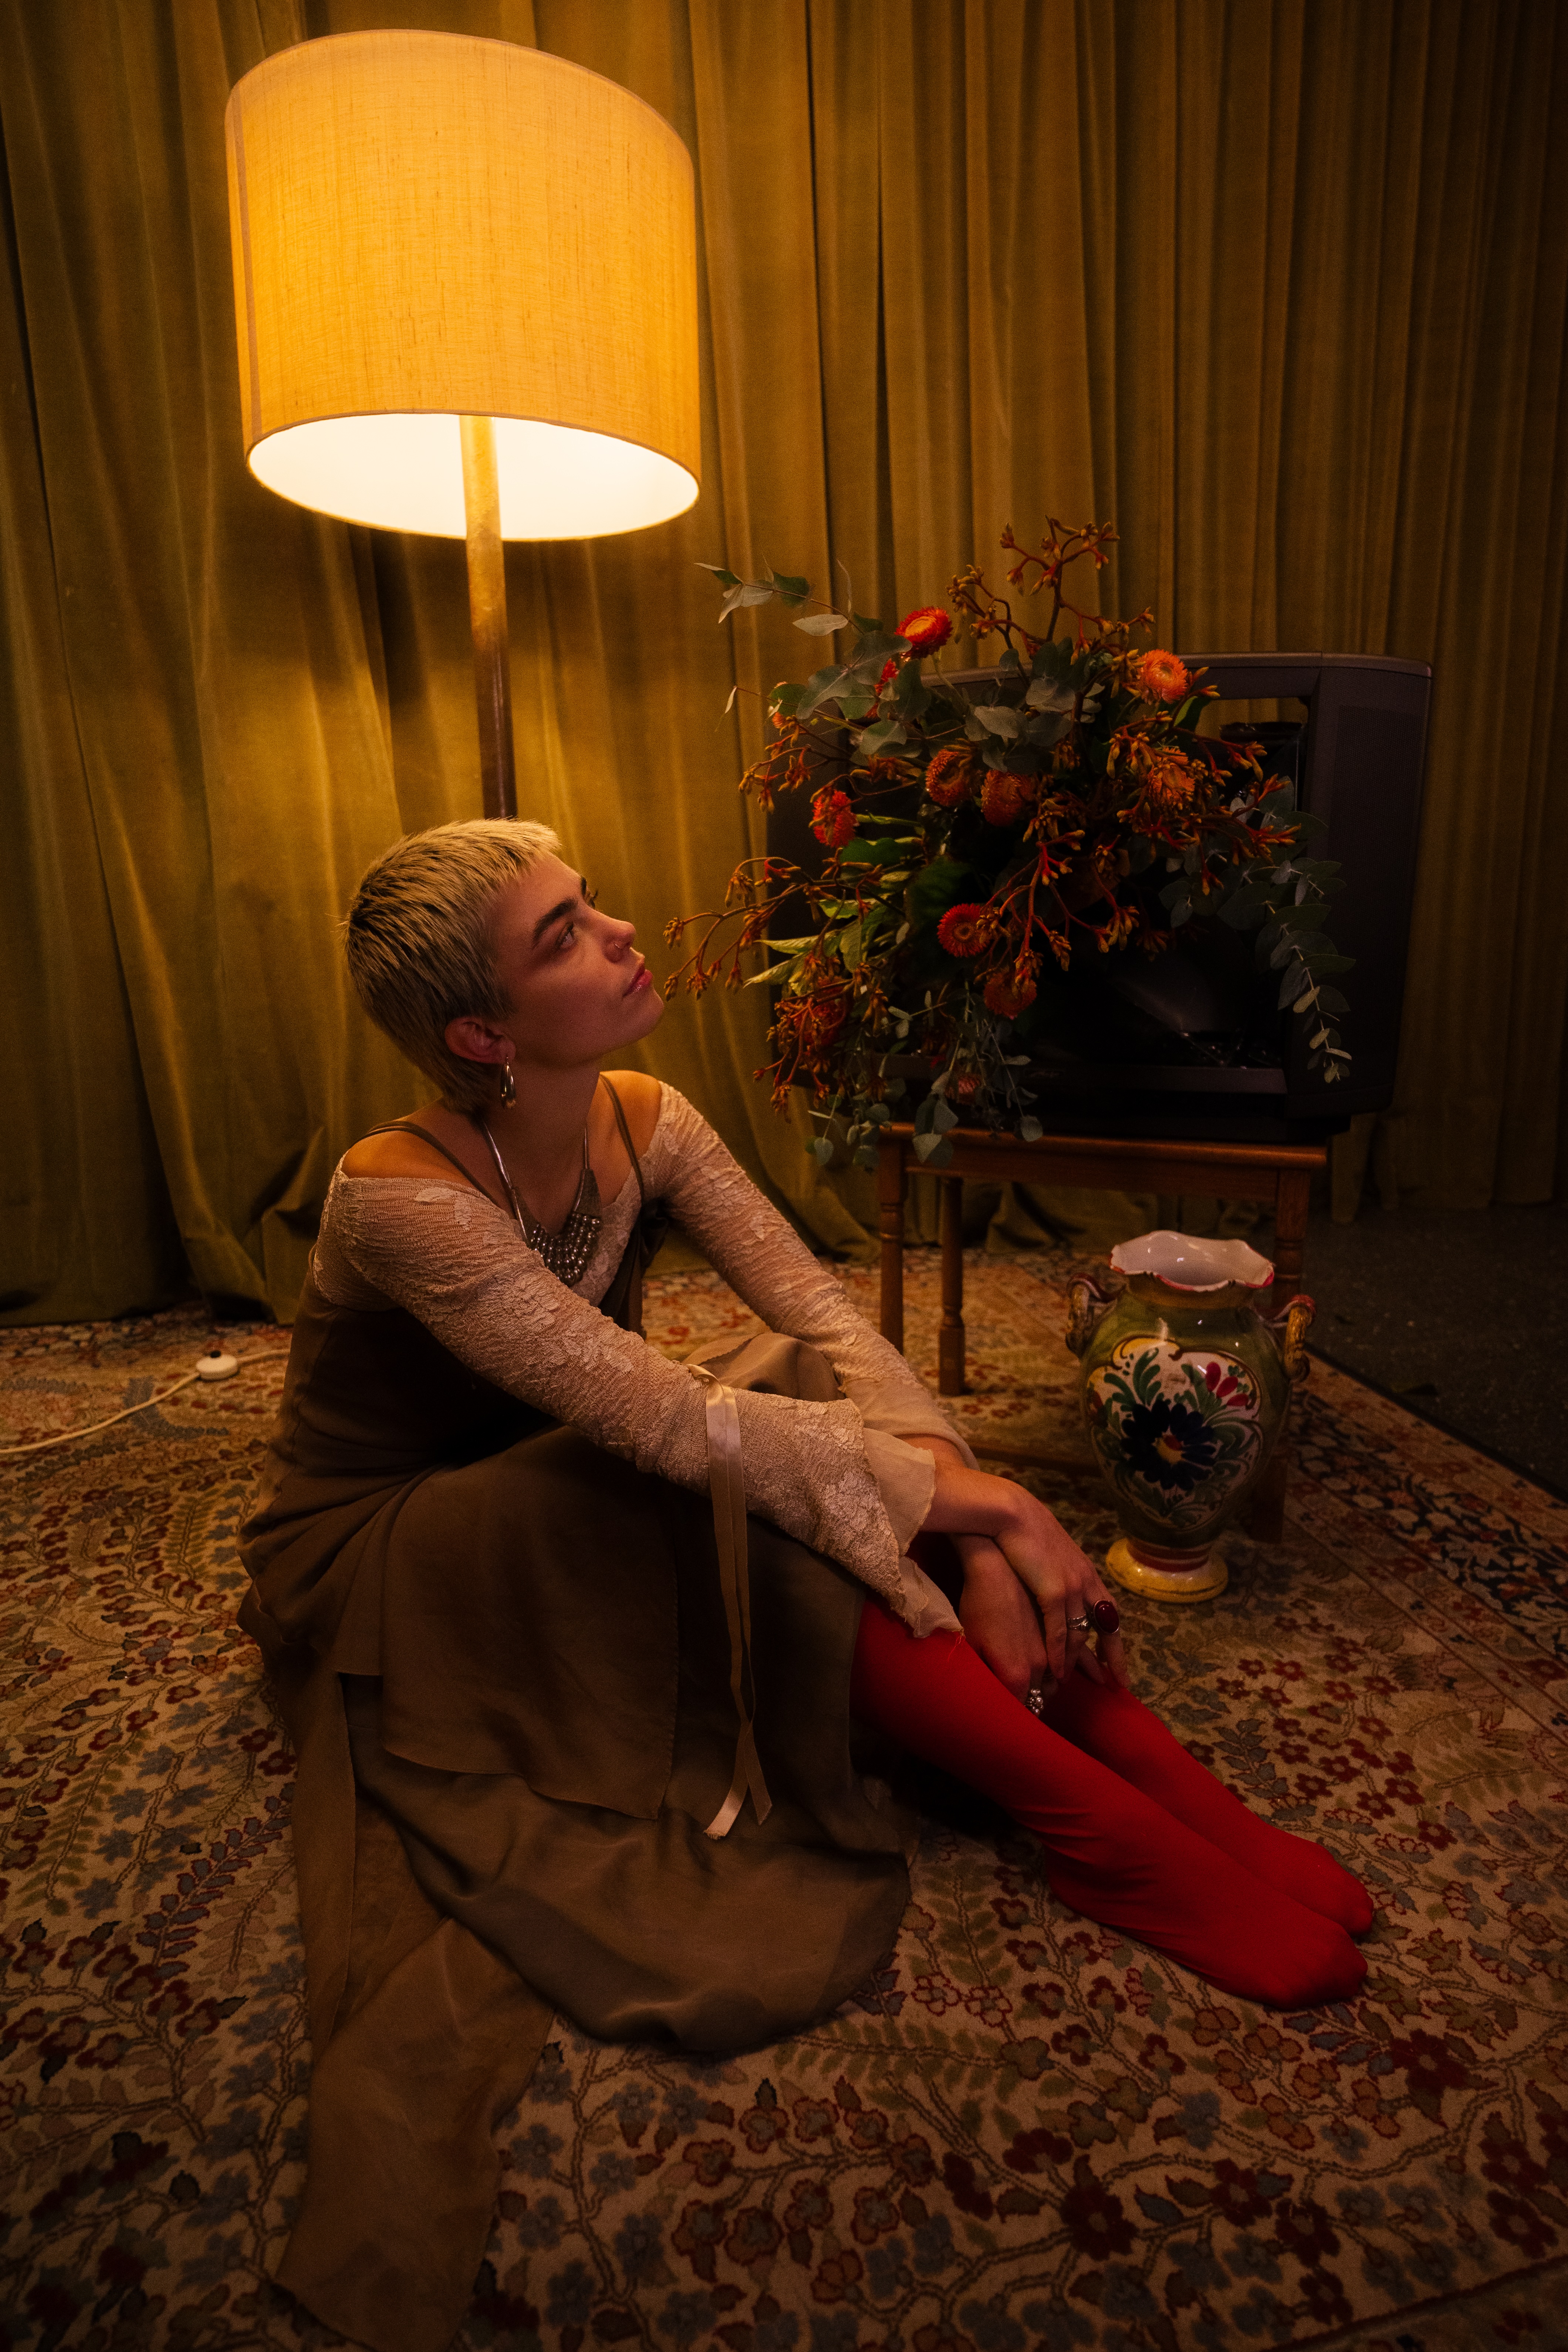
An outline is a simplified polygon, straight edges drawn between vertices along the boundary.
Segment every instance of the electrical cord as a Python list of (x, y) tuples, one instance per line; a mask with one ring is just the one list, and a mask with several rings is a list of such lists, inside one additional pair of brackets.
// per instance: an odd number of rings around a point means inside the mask
[[(246, 1365), (263, 1361), (286, 1360), (289, 1350), (264, 1350), (234, 1359), (215, 1349), (208, 1357), (198, 1360), (198, 1368), (163, 1391), (99, 1422), (23, 1444), (0, 1447), (0, 1458), (21, 1455), (84, 1438), (163, 1402), (198, 1381), (209, 1384), (233, 1376)], [(204, 1363), (214, 1368), (203, 1370)]]

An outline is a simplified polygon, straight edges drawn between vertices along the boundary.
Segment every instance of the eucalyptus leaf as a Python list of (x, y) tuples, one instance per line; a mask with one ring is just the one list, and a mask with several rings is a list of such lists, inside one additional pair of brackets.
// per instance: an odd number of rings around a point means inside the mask
[(986, 731), (1009, 740), (1017, 739), (1023, 722), (1017, 709), (1004, 705), (975, 706), (973, 715)]
[(833, 612), (824, 614), (811, 614), (796, 620), (793, 625), (803, 633), (814, 635), (827, 635), (849, 625), (848, 616)]
[(1282, 1010), (1291, 1005), (1310, 984), (1305, 967), (1297, 962), (1285, 973), (1278, 1000), (1279, 1008)]
[(833, 1144), (826, 1137), (818, 1137), (811, 1139), (806, 1146), (807, 1153), (822, 1167), (829, 1166), (833, 1156)]
[(933, 1108), (931, 1125), (938, 1133), (944, 1133), (959, 1124), (958, 1115), (953, 1111), (944, 1097), (939, 1097)]
[(1049, 640), (1037, 648), (1032, 663), (1032, 673), (1035, 678), (1047, 677), (1063, 679), (1072, 665), (1072, 647), (1069, 640)]
[(948, 1163), (952, 1156), (952, 1146), (946, 1137), (927, 1132), (915, 1135), (913, 1141), (913, 1147), (916, 1157), (923, 1165), (938, 1170)]
[(740, 583), (727, 591), (722, 603), (719, 618), (721, 622), (737, 608), (752, 607), (772, 600), (775, 593), (772, 587), (754, 583)]
[(738, 576), (725, 567), (700, 562), (696, 567), (707, 570), (715, 576), (721, 585), (729, 588), (741, 584)]
[(852, 613), (851, 616), (854, 625), (867, 636), (878, 636), (883, 632), (883, 623), (879, 619)]
[(1029, 1115), (1020, 1119), (1017, 1131), (1021, 1141), (1029, 1142), (1038, 1139), (1044, 1131), (1042, 1125), (1038, 1118)]
[(1070, 713), (1074, 707), (1076, 698), (1070, 689), (1046, 673), (1035, 677), (1026, 693), (1025, 701), (1028, 708), (1041, 711), (1065, 711)]
[(906, 743), (909, 738), (903, 726), (895, 719), (879, 721), (864, 729), (859, 737), (859, 750), (863, 757), (875, 757), (890, 747)]
[(876, 1149), (869, 1145), (860, 1145), (853, 1154), (854, 1164), (864, 1170), (876, 1173), (879, 1166), (879, 1155)]
[(809, 592), (809, 583), (805, 577), (784, 575), (771, 569), (768, 575), (771, 584), (785, 595), (795, 597), (805, 597)]

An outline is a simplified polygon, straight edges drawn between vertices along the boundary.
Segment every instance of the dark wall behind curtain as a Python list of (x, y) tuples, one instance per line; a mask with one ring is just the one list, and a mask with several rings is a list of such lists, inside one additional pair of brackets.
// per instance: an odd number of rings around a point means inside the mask
[[(896, 619), (1013, 525), (1113, 514), (1123, 536), (1105, 601), (1156, 604), (1161, 642), (1384, 652), (1432, 661), (1437, 677), (1404, 1064), (1394, 1114), (1340, 1152), (1347, 1202), (1369, 1149), (1385, 1190), (1452, 1204), (1549, 1198), (1563, 1169), (1565, 795), (1556, 786), (1567, 482), (1562, 419), (1568, 258), (1568, 26), (1550, 0), (523, 0), (2, 1), (5, 286), (0, 294), (0, 772), (6, 1130), (0, 1299), (10, 1320), (108, 1315), (199, 1287), (290, 1310), (326, 1178), (349, 1139), (422, 1091), (348, 1002), (333, 929), (359, 870), (398, 831), (478, 809), (461, 549), (352, 530), (290, 508), (252, 483), (241, 460), (221, 127), (232, 80), (279, 47), (325, 33), (405, 23), (538, 43), (637, 89), (682, 132), (698, 170), (706, 376), (704, 494), (688, 518), (628, 540), (509, 552), (522, 811), (546, 817), (653, 950), (668, 912), (712, 904), (751, 837), (733, 779), (759, 739), (759, 691), (816, 657), (775, 612), (720, 629), (700, 558), (853, 578), (857, 605)], [(824, 1189), (749, 1076), (763, 1052), (757, 992), (674, 1007), (647, 1051), (826, 1241), (852, 1242), (865, 1195)]]

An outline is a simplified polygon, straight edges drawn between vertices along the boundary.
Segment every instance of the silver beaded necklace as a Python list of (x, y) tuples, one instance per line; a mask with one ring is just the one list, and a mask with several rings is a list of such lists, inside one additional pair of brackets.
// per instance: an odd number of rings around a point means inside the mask
[(585, 1125), (583, 1144), (583, 1172), (574, 1204), (559, 1232), (551, 1233), (532, 1217), (519, 1195), (485, 1118), (476, 1112), (476, 1121), (488, 1144), (524, 1239), (551, 1272), (570, 1288), (580, 1280), (595, 1250), (603, 1222), (600, 1195), (589, 1156), (588, 1129)]

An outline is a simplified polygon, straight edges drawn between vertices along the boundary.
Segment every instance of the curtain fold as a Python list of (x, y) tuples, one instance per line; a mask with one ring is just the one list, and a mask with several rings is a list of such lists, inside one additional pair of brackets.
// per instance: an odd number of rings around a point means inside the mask
[[(241, 458), (221, 118), (233, 79), (292, 40), (398, 22), (539, 44), (637, 89), (680, 130), (697, 169), (705, 389), (703, 496), (690, 515), (626, 541), (508, 551), (521, 806), (550, 821), (660, 962), (665, 919), (719, 900), (730, 866), (761, 842), (734, 780), (760, 743), (765, 690), (823, 656), (774, 607), (724, 624), (701, 560), (798, 572), (892, 623), (1014, 526), (1114, 515), (1123, 536), (1098, 593), (1107, 609), (1154, 604), (1161, 642), (1388, 653), (1434, 663), (1433, 723), (1402, 1068), (1392, 1111), (1345, 1139), (1336, 1180), (1346, 1210), (1371, 1164), (1386, 1196), (1460, 1204), (1551, 1198), (1563, 1180), (1568, 938), (1555, 908), (1568, 803), (1554, 788), (1568, 526), (1562, 416), (1568, 304), (1568, 36), (1551, 0), (188, 0), (176, 11), (0, 0), (5, 275), (0, 284), (0, 697), (6, 1151), (0, 1314), (14, 1321), (115, 1314), (196, 1290), (290, 1312), (330, 1167), (355, 1133), (416, 1101), (422, 1086), (351, 1004), (335, 930), (358, 872), (397, 833), (478, 808), (476, 747), (461, 547), (353, 530), (287, 505), (252, 481)], [(870, 1213), (867, 1182), (824, 1183), (750, 1075), (765, 1055), (761, 990), (675, 1004), (642, 1058), (697, 1098), (752, 1167), (823, 1241), (854, 1247)], [(1071, 1230), (1091, 1204), (1055, 1202)]]

